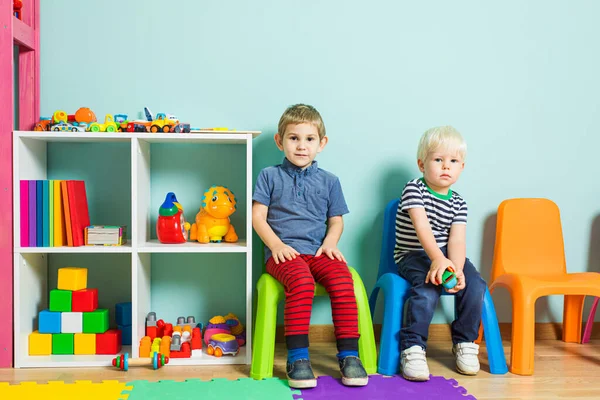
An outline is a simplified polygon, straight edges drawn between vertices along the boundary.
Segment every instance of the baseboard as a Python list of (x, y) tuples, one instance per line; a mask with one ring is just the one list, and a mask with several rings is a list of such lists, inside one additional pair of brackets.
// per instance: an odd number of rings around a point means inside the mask
[[(562, 323), (535, 323), (535, 338), (538, 340), (558, 340), (562, 338)], [(309, 340), (312, 342), (335, 342), (335, 338), (333, 325), (310, 325)], [(450, 340), (451, 337), (450, 324), (431, 324), (429, 331), (429, 341), (444, 340)], [(502, 339), (510, 341), (511, 335), (512, 323), (499, 323)], [(280, 343), (284, 343), (284, 332), (283, 325), (277, 326), (276, 337), (276, 342)], [(596, 339), (600, 338), (600, 322), (595, 322), (591, 337)], [(381, 324), (374, 324), (375, 339), (378, 343), (381, 330)], [(583, 332), (584, 326), (581, 327)]]

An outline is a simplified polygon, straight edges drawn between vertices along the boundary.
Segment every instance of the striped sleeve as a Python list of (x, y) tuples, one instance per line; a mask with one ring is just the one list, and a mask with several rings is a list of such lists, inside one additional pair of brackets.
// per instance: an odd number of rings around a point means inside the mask
[(421, 191), (418, 186), (415, 180), (414, 180), (407, 183), (402, 193), (400, 202), (401, 206), (400, 207), (401, 211), (406, 212), (411, 208), (424, 208), (423, 196)]
[(459, 208), (458, 212), (455, 215), (452, 221), (452, 224), (467, 224), (467, 218), (468, 210), (466, 202), (463, 201)]

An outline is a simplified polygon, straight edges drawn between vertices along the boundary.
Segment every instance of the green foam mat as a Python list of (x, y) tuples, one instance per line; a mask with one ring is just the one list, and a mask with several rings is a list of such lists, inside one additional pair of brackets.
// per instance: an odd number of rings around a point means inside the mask
[(204, 400), (244, 399), (255, 400), (280, 400), (294, 400), (292, 396), (300, 394), (299, 391), (290, 389), (286, 380), (275, 378), (260, 380), (255, 380), (251, 378), (242, 378), (237, 380), (221, 379), (215, 379), (208, 381), (204, 381), (197, 379), (178, 381), (167, 380), (155, 382), (150, 382), (142, 380), (128, 382), (127, 385), (134, 388), (122, 392), (122, 400), (176, 400), (180, 399), (187, 400), (198, 398)]

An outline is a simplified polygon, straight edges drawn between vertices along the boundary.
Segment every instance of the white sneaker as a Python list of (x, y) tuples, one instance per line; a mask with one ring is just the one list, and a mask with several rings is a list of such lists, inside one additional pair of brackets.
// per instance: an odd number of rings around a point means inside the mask
[(460, 343), (453, 346), (453, 352), (456, 358), (456, 366), (459, 373), (466, 375), (476, 375), (480, 369), (480, 364), (478, 358), (479, 348), (479, 344), (468, 342)]
[(419, 345), (415, 345), (401, 352), (401, 364), (403, 377), (408, 380), (415, 381), (428, 381), (430, 376), (426, 358), (426, 353)]

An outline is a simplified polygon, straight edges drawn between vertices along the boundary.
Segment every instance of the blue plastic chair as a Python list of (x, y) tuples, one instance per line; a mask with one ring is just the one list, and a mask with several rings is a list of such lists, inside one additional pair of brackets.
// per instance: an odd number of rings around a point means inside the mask
[[(403, 323), (404, 305), (409, 293), (410, 285), (406, 280), (399, 276), (393, 256), (395, 244), (395, 219), (400, 199), (396, 199), (389, 202), (385, 210), (384, 221), (383, 237), (378, 276), (377, 282), (370, 296), (369, 303), (372, 317), (374, 315), (379, 289), (383, 289), (384, 299), (384, 315), (380, 341), (380, 346), (378, 368), (378, 373), (385, 375), (394, 375), (400, 371), (400, 330)], [(482, 315), (482, 321), (491, 374), (504, 374), (508, 371), (495, 309), (489, 290), (486, 289)], [(443, 290), (443, 295), (451, 295)]]

